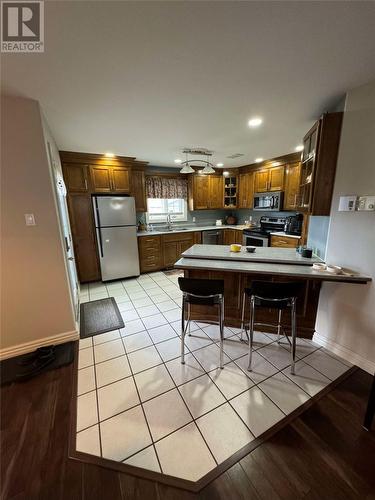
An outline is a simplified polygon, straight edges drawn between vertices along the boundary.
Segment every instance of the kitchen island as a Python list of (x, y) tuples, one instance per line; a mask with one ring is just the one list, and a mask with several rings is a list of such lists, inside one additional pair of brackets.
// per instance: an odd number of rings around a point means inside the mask
[[(183, 257), (175, 263), (175, 269), (183, 269), (186, 277), (205, 279), (223, 279), (225, 286), (225, 322), (226, 326), (240, 327), (244, 287), (250, 287), (252, 280), (275, 281), (298, 281), (302, 283), (301, 292), (297, 299), (297, 333), (299, 337), (312, 338), (315, 328), (315, 322), (319, 298), (320, 287), (323, 280), (344, 283), (366, 284), (372, 278), (347, 270), (342, 274), (332, 274), (326, 271), (316, 270), (311, 266), (315, 262), (322, 262), (319, 258), (303, 259), (294, 249), (265, 247), (257, 248), (254, 254), (242, 252), (236, 253), (230, 252), (230, 247), (225, 245), (194, 245), (183, 253)], [(192, 306), (192, 319), (204, 321), (217, 321), (217, 315), (215, 310), (206, 306)], [(277, 311), (258, 308), (256, 312), (256, 322), (277, 324)], [(283, 313), (282, 323), (286, 331), (290, 331), (290, 314), (288, 310)], [(273, 328), (263, 327), (264, 331), (275, 332)], [(246, 319), (248, 316), (248, 308), (246, 308)]]

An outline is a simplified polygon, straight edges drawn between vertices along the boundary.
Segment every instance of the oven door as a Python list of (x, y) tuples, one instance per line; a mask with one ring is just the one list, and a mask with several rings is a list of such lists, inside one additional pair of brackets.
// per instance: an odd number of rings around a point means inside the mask
[(269, 239), (267, 236), (244, 234), (243, 237), (243, 245), (246, 246), (269, 247)]

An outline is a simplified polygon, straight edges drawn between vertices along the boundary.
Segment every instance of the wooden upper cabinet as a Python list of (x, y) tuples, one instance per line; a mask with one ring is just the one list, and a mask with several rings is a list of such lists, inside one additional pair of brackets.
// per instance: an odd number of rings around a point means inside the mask
[(129, 170), (126, 168), (118, 167), (114, 167), (91, 165), (90, 169), (91, 173), (91, 180), (94, 193), (130, 193), (130, 179)]
[(90, 168), (93, 191), (97, 193), (110, 193), (112, 190), (111, 181), (110, 168), (103, 166), (91, 166)]
[(223, 184), (223, 176), (210, 175), (208, 179), (209, 179), (209, 194), (208, 207), (211, 209), (218, 209), (223, 208), (224, 197)]
[(267, 192), (268, 190), (269, 173), (267, 169), (263, 170), (260, 170), (255, 172), (254, 177), (254, 192), (257, 193), (263, 192)]
[(281, 166), (277, 167), (273, 167), (269, 169), (269, 181), (268, 185), (269, 187), (269, 191), (282, 191), (284, 187), (284, 166)]
[(67, 189), (68, 193), (86, 193), (89, 191), (88, 176), (87, 169), (88, 169), (87, 165), (79, 164), (73, 164), (63, 163), (63, 172), (65, 184)]
[(252, 208), (253, 204), (254, 184), (254, 172), (249, 172), (247, 173), (239, 175), (238, 208)]
[(331, 206), (332, 197), (341, 131), (343, 112), (336, 112), (334, 113), (326, 113), (314, 125), (306, 135), (303, 140), (304, 148), (302, 159), (300, 177), (298, 210), (305, 211), (313, 215), (329, 215)]
[(209, 177), (204, 175), (193, 175), (192, 183), (193, 191), (192, 195), (193, 203), (193, 210), (207, 209), (209, 206)]
[(277, 166), (279, 167), (274, 167), (260, 170), (255, 172), (254, 177), (254, 192), (258, 193), (262, 192), (279, 191), (283, 190), (284, 186), (284, 166)]
[(110, 169), (112, 185), (112, 192), (130, 193), (130, 179), (129, 170), (125, 168), (120, 168), (114, 167)]
[(138, 170), (132, 170), (131, 179), (131, 193), (135, 200), (136, 211), (142, 212), (146, 212), (147, 210), (146, 190), (145, 183), (145, 176), (144, 171)]
[(301, 163), (297, 161), (296, 163), (290, 164), (286, 167), (285, 182), (284, 204), (283, 206), (284, 210), (295, 210), (298, 208), (299, 198), (299, 191), (300, 175)]

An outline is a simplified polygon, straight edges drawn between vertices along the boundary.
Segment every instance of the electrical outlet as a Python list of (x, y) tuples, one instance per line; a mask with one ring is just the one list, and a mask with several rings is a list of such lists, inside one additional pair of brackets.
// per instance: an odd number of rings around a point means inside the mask
[(24, 214), (26, 227), (27, 226), (35, 226), (36, 224), (34, 214)]

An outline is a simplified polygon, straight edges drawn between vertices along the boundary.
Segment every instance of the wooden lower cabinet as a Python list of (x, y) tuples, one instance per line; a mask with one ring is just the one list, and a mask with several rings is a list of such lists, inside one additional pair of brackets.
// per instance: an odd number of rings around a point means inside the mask
[(162, 235), (142, 236), (138, 237), (138, 243), (140, 266), (141, 273), (157, 271), (166, 268), (171, 268), (180, 257), (182, 253), (192, 246), (197, 243), (201, 243), (203, 234), (199, 231), (186, 233), (175, 233)]
[[(244, 288), (250, 288), (253, 280), (272, 281), (301, 281), (301, 290), (297, 298), (297, 336), (311, 339), (315, 330), (315, 325), (320, 289), (320, 282), (312, 280), (300, 279), (257, 274), (245, 274), (229, 272), (221, 272), (201, 270), (190, 270), (185, 272), (185, 277), (201, 279), (224, 279), (225, 316), (224, 321), (226, 326), (240, 327), (241, 321), (243, 294)], [(191, 312), (192, 319), (199, 321), (218, 321), (218, 311), (216, 306), (202, 306), (192, 305)], [(277, 324), (277, 311), (270, 309), (257, 307), (256, 310), (256, 321), (269, 324)], [(290, 334), (291, 328), (290, 319), (290, 312), (288, 307), (288, 310), (283, 311), (281, 323), (286, 331)], [(249, 319), (249, 307), (247, 303), (245, 306), (245, 321)], [(275, 333), (275, 328), (263, 326), (264, 331)]]
[(81, 283), (100, 280), (101, 276), (96, 244), (95, 229), (92, 210), (92, 201), (90, 195), (72, 194), (67, 198), (74, 248), (78, 277)]
[(175, 234), (162, 235), (163, 245), (163, 259), (165, 268), (172, 267), (175, 263), (180, 257), (182, 253), (193, 245), (194, 245), (194, 233), (175, 233)]
[(242, 231), (235, 229), (224, 229), (223, 233), (223, 244), (225, 245), (238, 244), (242, 245), (243, 235)]
[(296, 248), (300, 243), (300, 239), (298, 238), (291, 237), (285, 236), (271, 235), (271, 247), (293, 248)]
[(163, 265), (162, 254), (161, 236), (142, 236), (138, 238), (138, 244), (140, 265), (140, 269), (141, 273), (150, 272), (156, 271), (161, 269)]

